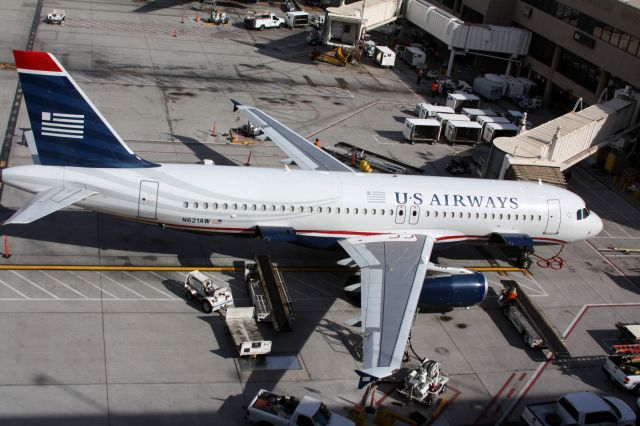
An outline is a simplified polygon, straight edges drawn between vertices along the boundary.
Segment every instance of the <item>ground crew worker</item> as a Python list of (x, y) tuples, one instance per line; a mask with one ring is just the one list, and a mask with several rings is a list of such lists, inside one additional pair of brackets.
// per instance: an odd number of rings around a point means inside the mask
[(418, 68), (417, 71), (417, 85), (420, 85), (421, 83), (422, 78), (424, 73), (424, 70), (422, 68)]
[(439, 85), (438, 84), (437, 80), (434, 80), (431, 86), (431, 90), (433, 99), (435, 100), (438, 90)]
[(319, 148), (321, 147), (321, 144), (319, 138), (316, 138), (315, 141), (315, 146)]
[(518, 297), (516, 288), (515, 287), (511, 287), (508, 291), (506, 296), (506, 300), (510, 302), (513, 301)]

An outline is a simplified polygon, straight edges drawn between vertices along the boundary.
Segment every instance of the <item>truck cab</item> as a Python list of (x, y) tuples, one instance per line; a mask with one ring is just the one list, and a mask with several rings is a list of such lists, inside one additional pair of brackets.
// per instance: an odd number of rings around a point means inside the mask
[(281, 18), (273, 13), (269, 12), (255, 12), (245, 18), (244, 23), (246, 28), (250, 29), (254, 29), (263, 30), (266, 28), (275, 28), (273, 27), (282, 28), (285, 26), (285, 20)]

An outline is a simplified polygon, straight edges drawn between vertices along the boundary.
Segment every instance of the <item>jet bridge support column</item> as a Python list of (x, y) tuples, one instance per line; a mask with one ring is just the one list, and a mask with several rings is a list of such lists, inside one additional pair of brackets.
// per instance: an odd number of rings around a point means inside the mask
[(448, 77), (451, 77), (452, 75), (452, 70), (454, 61), (455, 53), (455, 49), (451, 49), (450, 51), (450, 55), (448, 64), (447, 71), (446, 73)]

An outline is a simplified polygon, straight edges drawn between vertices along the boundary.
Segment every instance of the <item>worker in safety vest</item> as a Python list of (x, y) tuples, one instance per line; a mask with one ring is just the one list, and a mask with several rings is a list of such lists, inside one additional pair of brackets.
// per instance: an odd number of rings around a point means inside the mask
[(433, 99), (435, 100), (438, 90), (439, 85), (438, 84), (437, 80), (434, 80), (431, 86), (431, 90)]
[(517, 291), (515, 287), (511, 287), (508, 291), (506, 295), (506, 300), (510, 302), (515, 300), (518, 296)]
[(321, 144), (319, 138), (316, 138), (315, 141), (315, 143), (314, 143), (316, 147), (320, 148), (321, 146)]

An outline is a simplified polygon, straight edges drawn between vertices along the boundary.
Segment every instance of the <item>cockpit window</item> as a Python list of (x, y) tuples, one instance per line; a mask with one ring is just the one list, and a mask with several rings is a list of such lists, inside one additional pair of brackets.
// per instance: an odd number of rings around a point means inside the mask
[(582, 210), (578, 209), (580, 210), (577, 210), (577, 220), (582, 220)]
[(587, 218), (590, 214), (590, 212), (587, 208), (583, 208), (585, 209), (582, 209), (583, 213), (583, 218)]

